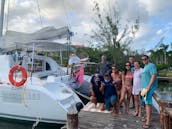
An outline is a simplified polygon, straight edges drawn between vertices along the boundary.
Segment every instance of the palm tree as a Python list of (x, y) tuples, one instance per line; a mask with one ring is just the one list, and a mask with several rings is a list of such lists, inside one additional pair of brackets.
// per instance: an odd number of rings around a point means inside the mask
[(167, 55), (167, 50), (169, 46), (170, 45), (161, 44), (160, 47), (161, 52), (162, 51), (161, 55), (162, 53), (163, 57), (164, 64), (167, 64), (167, 59), (166, 55), (167, 57), (166, 53)]
[(170, 45), (161, 44), (158, 50), (154, 51), (156, 50), (149, 50), (149, 51), (151, 54), (151, 56), (150, 56), (152, 60), (153, 61), (157, 64), (163, 64), (161, 63), (166, 64), (167, 64), (167, 50), (169, 46)]

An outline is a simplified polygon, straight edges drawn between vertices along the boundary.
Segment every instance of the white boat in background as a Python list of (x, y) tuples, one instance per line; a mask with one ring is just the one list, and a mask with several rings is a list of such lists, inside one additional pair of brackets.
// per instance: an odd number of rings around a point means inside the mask
[[(22, 120), (36, 121), (38, 118), (40, 122), (57, 123), (62, 123), (66, 122), (66, 113), (77, 113), (78, 109), (82, 108), (82, 102), (71, 88), (67, 84), (70, 79), (70, 75), (60, 75), (65, 74), (62, 70), (56, 63), (56, 62), (49, 57), (39, 56), (35, 56), (34, 60), (38, 61), (34, 63), (42, 62), (42, 66), (49, 65), (48, 70), (44, 67), (40, 68), (40, 66), (35, 66), (41, 70), (37, 72), (35, 68), (32, 76), (28, 77), (24, 85), (18, 86), (12, 85), (9, 81), (9, 77), (8, 79), (10, 68), (14, 65), (14, 61), (12, 55), (0, 55), (0, 63), (1, 61), (0, 74), (1, 81), (0, 88), (0, 104), (1, 102), (0, 111), (0, 117), (17, 119)], [(16, 80), (20, 81), (21, 78), (20, 73), (16, 73), (16, 75), (19, 74)]]
[[(52, 58), (47, 56), (39, 55), (35, 52), (42, 51), (50, 52), (55, 51), (60, 51), (68, 49), (66, 45), (60, 44), (52, 41), (56, 39), (64, 38), (69, 36), (69, 29), (65, 27), (58, 29), (51, 27), (46, 27), (34, 33), (30, 34), (25, 34), (17, 32), (8, 31), (5, 36), (1, 36), (0, 41), (0, 46), (1, 50), (0, 55), (0, 104), (1, 102), (0, 111), (0, 117), (21, 120), (32, 121), (36, 121), (50, 123), (65, 123), (67, 118), (67, 113), (78, 113), (83, 106), (83, 102), (81, 100), (70, 86), (71, 82), (71, 75), (66, 75), (66, 73)], [(84, 76), (85, 80), (89, 81), (90, 77), (88, 76)], [(3, 25), (1, 24), (1, 30)], [(3, 21), (1, 18), (1, 22)], [(3, 7), (0, 8), (3, 9)], [(3, 11), (0, 12), (3, 13)]]

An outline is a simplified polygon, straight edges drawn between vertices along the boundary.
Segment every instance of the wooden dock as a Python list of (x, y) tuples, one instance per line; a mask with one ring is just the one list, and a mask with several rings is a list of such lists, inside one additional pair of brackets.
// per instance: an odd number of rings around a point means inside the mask
[[(134, 115), (119, 114), (121, 115), (113, 115), (110, 113), (92, 112), (88, 111), (84, 111), (82, 110), (79, 114), (79, 129), (143, 129), (143, 127), (144, 123), (141, 120), (141, 118), (133, 116)], [(154, 108), (152, 112), (151, 124), (150, 129), (160, 129), (160, 117), (158, 113)]]
[(157, 77), (158, 79), (158, 81), (171, 82), (172, 82), (172, 77)]

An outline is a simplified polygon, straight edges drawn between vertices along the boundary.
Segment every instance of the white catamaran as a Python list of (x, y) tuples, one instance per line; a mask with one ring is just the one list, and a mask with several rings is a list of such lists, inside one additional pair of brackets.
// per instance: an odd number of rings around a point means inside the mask
[[(82, 107), (83, 103), (73, 90), (73, 89), (69, 87), (71, 76), (66, 74), (64, 70), (51, 58), (46, 56), (38, 55), (34, 51), (47, 51), (49, 52), (66, 49), (68, 47), (65, 45), (59, 44), (55, 42), (52, 42), (52, 39), (63, 38), (69, 36), (69, 28), (65, 27), (58, 29), (51, 27), (46, 27), (34, 33), (30, 34), (21, 33), (12, 31), (8, 31), (5, 36), (1, 35), (0, 46), (1, 50), (0, 59), (0, 104), (1, 102), (0, 111), (0, 117), (7, 118), (22, 120), (33, 121), (39, 120), (40, 122), (55, 123), (65, 123), (66, 121), (67, 113), (77, 113)], [(3, 12), (5, 0), (1, 0), (1, 33), (2, 35), (3, 21)], [(85, 80), (89, 80), (89, 76), (85, 76)]]

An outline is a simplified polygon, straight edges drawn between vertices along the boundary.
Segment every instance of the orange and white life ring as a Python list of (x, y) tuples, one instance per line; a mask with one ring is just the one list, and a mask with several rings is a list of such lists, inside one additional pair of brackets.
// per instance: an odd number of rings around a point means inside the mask
[[(21, 86), (26, 82), (27, 78), (27, 72), (25, 68), (19, 65), (17, 65), (13, 66), (10, 70), (9, 75), (8, 75), (10, 83), (13, 85), (18, 87)], [(17, 71), (21, 71), (22, 75), (21, 77), (22, 77), (20, 81), (16, 81), (14, 78), (14, 73)]]

